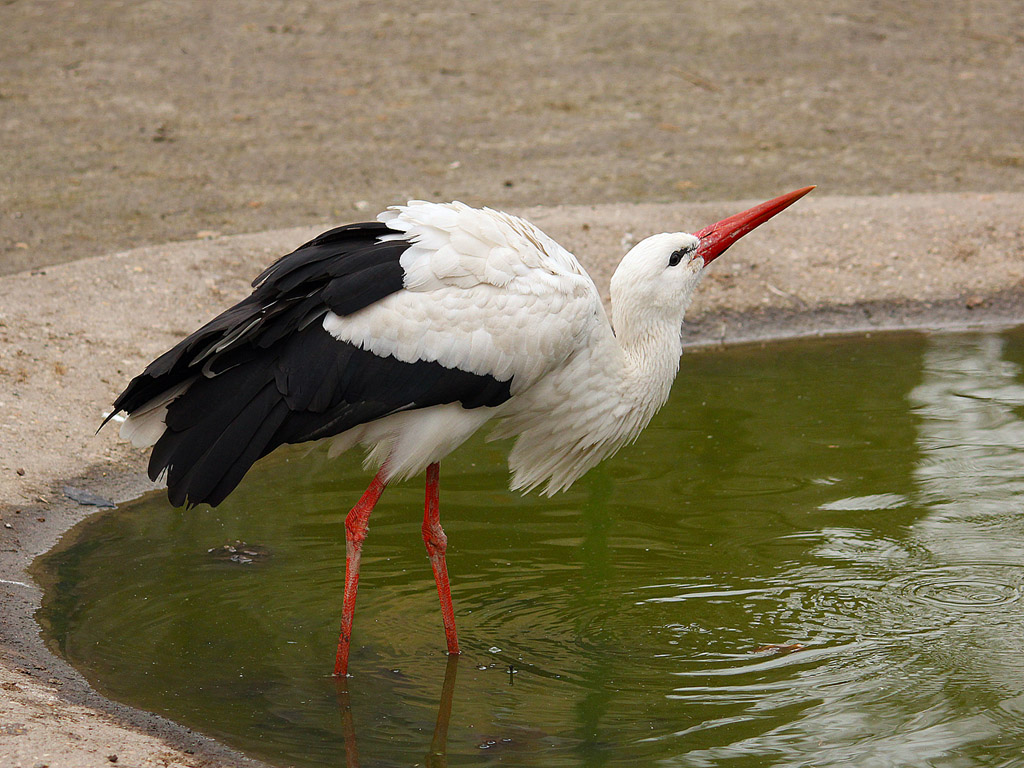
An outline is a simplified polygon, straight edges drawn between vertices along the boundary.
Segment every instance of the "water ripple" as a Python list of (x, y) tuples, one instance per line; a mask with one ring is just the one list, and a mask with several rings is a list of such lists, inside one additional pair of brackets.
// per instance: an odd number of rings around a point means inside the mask
[(915, 572), (898, 580), (894, 584), (899, 594), (928, 605), (956, 613), (973, 610), (984, 611), (1014, 603), (1020, 599), (1024, 575), (1024, 566), (989, 563), (972, 562), (938, 567)]

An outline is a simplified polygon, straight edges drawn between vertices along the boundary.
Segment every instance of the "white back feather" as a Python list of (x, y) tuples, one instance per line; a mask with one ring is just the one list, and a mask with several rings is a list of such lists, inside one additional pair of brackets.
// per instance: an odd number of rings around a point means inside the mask
[(349, 342), (380, 355), (391, 355), (404, 362), (428, 361), (513, 382), (514, 394), (562, 363), (585, 344), (594, 325), (607, 322), (596, 286), (571, 254), (530, 223), (509, 214), (453, 203), (443, 204), (414, 201), (405, 206), (395, 206), (377, 217), (398, 233), (383, 236), (384, 240), (404, 239), (412, 243), (400, 260), (405, 273), (404, 289), (346, 317), (328, 313), (323, 328), (340, 340)]

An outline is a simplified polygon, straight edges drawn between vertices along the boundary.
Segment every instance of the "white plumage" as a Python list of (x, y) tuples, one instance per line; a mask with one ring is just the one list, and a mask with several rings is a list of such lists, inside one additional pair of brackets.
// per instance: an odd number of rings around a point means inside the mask
[(254, 461), (282, 443), (332, 437), (332, 454), (363, 444), (378, 475), (346, 521), (348, 556), (342, 628), (335, 672), (345, 674), (361, 547), (369, 514), (387, 483), (426, 471), (428, 496), (423, 532), (437, 580), (450, 652), (458, 652), (436, 499), (438, 462), (489, 421), (498, 422), (492, 437), (516, 437), (509, 459), (513, 489), (564, 490), (589, 469), (636, 437), (666, 400), (680, 363), (682, 318), (707, 265), (735, 241), (809, 192), (809, 187), (775, 199), (694, 233), (665, 233), (646, 238), (626, 254), (611, 280), (612, 323), (607, 317), (596, 286), (574, 257), (533, 225), (510, 214), (453, 203), (411, 202), (380, 214), (378, 222), (333, 229), (280, 260), (254, 281), (254, 294), (206, 325), (154, 362), (119, 396), (114, 409), (128, 411), (121, 435), (153, 449), (150, 476), (166, 473), (172, 503), (217, 503), (233, 489)]
[[(551, 394), (565, 388), (554, 381), (575, 375), (582, 382), (592, 374), (585, 364), (593, 356), (580, 354), (611, 333), (597, 288), (573, 256), (526, 220), (487, 209), (474, 209), (460, 203), (440, 204), (416, 202), (385, 211), (378, 219), (402, 234), (386, 235), (387, 240), (403, 239), (413, 244), (401, 257), (405, 288), (345, 317), (329, 312), (322, 321), (325, 329), (334, 337), (380, 356), (391, 356), (408, 363), (427, 361), (510, 382), (511, 400), (485, 413), (443, 406), (392, 416), (337, 437), (337, 447), (361, 442), (371, 447), (370, 461), (378, 467), (388, 458), (388, 478), (403, 479), (417, 474), (440, 459), (491, 418), (515, 419), (515, 435), (533, 431), (531, 414), (545, 403), (529, 393), (546, 377)], [(576, 472), (565, 442), (540, 441), (534, 436), (532, 450), (519, 452), (514, 472), (541, 452), (560, 453), (559, 486), (567, 486), (589, 466)], [(519, 482), (515, 487), (533, 487), (541, 480)], [(600, 398), (606, 393), (593, 391), (591, 397)], [(573, 421), (573, 412), (560, 417)]]
[(486, 209), (473, 209), (460, 203), (440, 204), (419, 202), (393, 208), (377, 217), (390, 228), (401, 231), (380, 239), (412, 243), (402, 256), (403, 289), (345, 318), (328, 312), (323, 325), (334, 337), (381, 355), (390, 355), (407, 362), (429, 360), (478, 374), (490, 374), (501, 380), (514, 379), (513, 394), (534, 383), (540, 376), (558, 366), (572, 353), (602, 310), (597, 288), (572, 255), (525, 220)]

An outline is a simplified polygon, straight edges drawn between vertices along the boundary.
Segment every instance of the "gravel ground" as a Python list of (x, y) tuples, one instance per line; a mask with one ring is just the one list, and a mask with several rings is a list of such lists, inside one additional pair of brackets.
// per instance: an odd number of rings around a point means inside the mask
[(40, 592), (24, 568), (90, 511), (62, 497), (69, 483), (122, 501), (147, 488), (141, 455), (94, 426), (115, 394), (148, 360), (237, 297), (263, 265), (325, 226), (372, 216), (381, 206), (412, 197), (465, 200), (524, 213), (581, 256), (601, 288), (628, 244), (654, 231), (697, 228), (746, 205), (696, 200), (758, 201), (812, 182), (821, 188), (716, 262), (689, 316), (691, 343), (714, 343), (798, 333), (1015, 322), (1024, 304), (1024, 20), (1016, 0), (988, 0), (942, 5), (918, 1), (757, 4), (737, 1), (625, 3), (626, 13), (604, 14), (597, 3), (578, 3), (579, 15), (555, 14), (550, 4), (513, 0), (502, 15), (443, 13), (440, 4), (355, 3), (39, 2), (0, 2), (0, 275), (0, 396), (0, 765), (22, 768), (108, 765), (159, 766), (240, 765), (246, 759), (165, 720), (106, 701), (42, 646), (32, 616)]

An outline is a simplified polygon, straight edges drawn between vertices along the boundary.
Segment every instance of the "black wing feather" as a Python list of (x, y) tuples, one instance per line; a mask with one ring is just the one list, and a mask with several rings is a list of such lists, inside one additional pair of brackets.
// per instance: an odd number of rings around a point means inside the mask
[(326, 232), (275, 262), (255, 279), (251, 295), (212, 320), (151, 363), (115, 400), (114, 411), (132, 413), (184, 383), (187, 388), (168, 405), (165, 431), (154, 446), (149, 465), (150, 478), (166, 473), (169, 500), (174, 504), (220, 503), (237, 485), (253, 463), (281, 444), (320, 439), (399, 411), (457, 402), (466, 408), (499, 405), (510, 397), (510, 382), (445, 367), (435, 362), (408, 363), (380, 356), (336, 339), (323, 329), (321, 319), (328, 311), (347, 316), (403, 288), (404, 273), (399, 260), (410, 244), (404, 240), (379, 241), (380, 236), (396, 233), (379, 222), (345, 226)]

